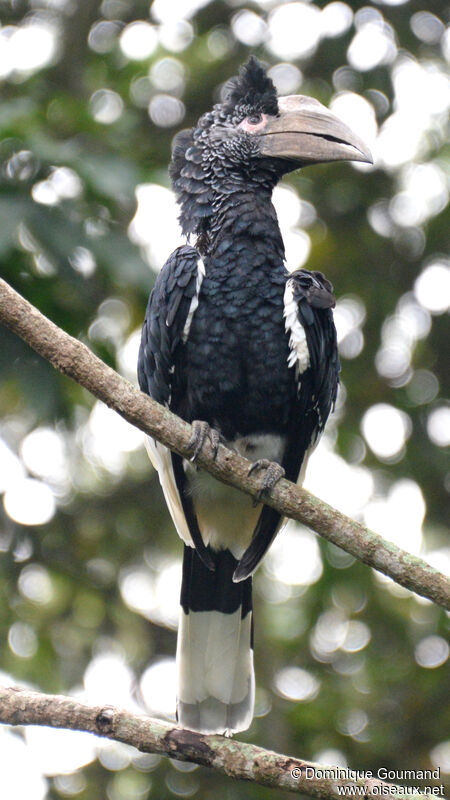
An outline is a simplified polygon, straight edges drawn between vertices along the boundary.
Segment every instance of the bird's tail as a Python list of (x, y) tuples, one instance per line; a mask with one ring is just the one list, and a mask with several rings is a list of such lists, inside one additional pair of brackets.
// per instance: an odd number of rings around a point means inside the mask
[(204, 733), (217, 733), (228, 734), (248, 728), (252, 720), (254, 701), (254, 682), (252, 636), (252, 577), (234, 584), (232, 578), (237, 562), (229, 550), (224, 550), (214, 553), (216, 568), (214, 572), (205, 566), (193, 548), (185, 545), (184, 549), (180, 620), (177, 647), (178, 689), (177, 694), (177, 717), (181, 726)]

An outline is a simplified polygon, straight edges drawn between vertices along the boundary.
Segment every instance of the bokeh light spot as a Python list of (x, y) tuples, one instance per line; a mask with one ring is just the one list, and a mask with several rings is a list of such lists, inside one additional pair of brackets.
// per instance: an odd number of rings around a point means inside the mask
[(427, 420), (427, 433), (433, 443), (441, 447), (445, 447), (450, 445), (450, 406), (441, 406), (434, 409), (430, 413)]
[(56, 33), (53, 27), (41, 21), (32, 21), (19, 27), (7, 26), (0, 32), (0, 77), (6, 77), (15, 73), (31, 73), (42, 68), (51, 62), (56, 52)]
[(158, 37), (155, 28), (146, 21), (135, 21), (126, 26), (123, 30), (120, 37), (120, 46), (125, 56), (131, 60), (145, 60), (153, 53), (157, 46), (158, 42)]
[(276, 7), (269, 15), (269, 29), (270, 35), (267, 46), (276, 56), (287, 59), (310, 56), (314, 53), (320, 40), (321, 30), (321, 13), (317, 7), (303, 2), (292, 2)]
[(445, 639), (439, 636), (433, 635), (422, 638), (415, 648), (415, 659), (419, 666), (431, 669), (436, 668), (444, 664), (448, 659), (450, 651), (449, 645)]
[(148, 111), (151, 120), (158, 126), (164, 128), (174, 127), (180, 124), (184, 117), (186, 110), (183, 102), (176, 98), (166, 94), (158, 94), (153, 97), (149, 104)]
[(322, 35), (328, 37), (332, 38), (340, 36), (350, 28), (353, 20), (353, 12), (349, 5), (343, 2), (337, 0), (328, 4), (322, 9), (321, 16), (321, 21)]
[(38, 641), (36, 633), (33, 627), (26, 623), (18, 621), (11, 626), (8, 633), (8, 644), (13, 653), (21, 658), (31, 658), (36, 654), (38, 647)]
[(67, 456), (64, 437), (51, 428), (47, 427), (39, 427), (28, 434), (22, 441), (20, 450), (24, 462), (28, 469), (37, 475), (56, 484), (64, 484), (68, 479)]
[(446, 261), (436, 261), (425, 268), (416, 280), (414, 287), (415, 294), (419, 303), (433, 314), (441, 314), (448, 310), (450, 306), (450, 263)]
[(4, 441), (0, 438), (0, 494), (9, 488), (13, 488), (18, 481), (22, 481), (25, 477), (25, 471), (21, 462)]
[(291, 520), (287, 524), (286, 528), (275, 540), (264, 562), (264, 568), (276, 579), (288, 585), (309, 585), (315, 583), (320, 577), (322, 573), (322, 561), (316, 536), (308, 530)]
[(26, 478), (12, 484), (5, 493), (3, 500), (5, 510), (9, 517), (20, 524), (25, 525), (42, 525), (50, 521), (54, 515), (56, 508), (55, 498), (52, 491), (48, 485), (38, 480), (30, 478)]
[(167, 241), (171, 241), (171, 247), (175, 247), (185, 242), (177, 219), (178, 209), (174, 194), (171, 190), (157, 184), (140, 184), (136, 189), (137, 205), (136, 213), (130, 224), (128, 232), (131, 240), (143, 248), (149, 263), (155, 271), (159, 271), (168, 257)]
[(366, 411), (362, 419), (361, 428), (365, 439), (370, 448), (380, 460), (390, 460), (401, 452), (411, 432), (411, 422), (409, 417), (402, 411), (386, 403), (380, 403), (374, 405)]
[(441, 770), (443, 774), (450, 774), (450, 740), (440, 743), (430, 751), (430, 757), (433, 765)]
[(351, 709), (353, 710), (340, 712), (337, 717), (337, 728), (343, 735), (354, 737), (358, 736), (367, 726), (369, 721), (366, 712), (360, 709)]
[(103, 652), (93, 658), (86, 668), (84, 675), (84, 687), (83, 700), (90, 703), (101, 704), (113, 704), (133, 710), (138, 710), (132, 698), (135, 677), (133, 671), (127, 664), (122, 656), (113, 652)]
[(18, 581), (18, 587), (21, 595), (34, 604), (42, 606), (49, 605), (52, 601), (54, 597), (54, 591), (52, 582), (48, 571), (42, 565), (36, 564), (29, 564), (22, 569)]
[(62, 730), (41, 726), (30, 726), (26, 728), (25, 734), (27, 745), (30, 755), (35, 761), (44, 775), (50, 776), (72, 772), (92, 762), (96, 756), (96, 740), (91, 734), (78, 731)]
[(27, 797), (31, 800), (43, 800), (48, 797), (47, 790), (48, 786), (38, 760), (32, 755), (26, 741), (3, 725), (0, 729), (1, 775), (1, 787), (3, 796), (9, 800), (23, 800)]
[(232, 19), (231, 26), (234, 36), (242, 43), (250, 47), (254, 47), (262, 43), (267, 35), (267, 25), (263, 19), (252, 11), (244, 9), (236, 14)]
[(284, 697), (293, 701), (300, 702), (311, 701), (318, 695), (320, 687), (320, 681), (313, 675), (307, 671), (298, 667), (293, 666), (281, 669), (275, 676), (274, 682), (274, 686), (277, 692)]
[(124, 106), (122, 99), (118, 93), (109, 89), (100, 89), (94, 92), (90, 100), (90, 107), (92, 115), (97, 122), (106, 125), (112, 124), (118, 120), (123, 112)]
[(146, 669), (141, 678), (140, 682), (140, 686), (144, 701), (151, 713), (158, 713), (167, 715), (175, 713), (176, 699), (175, 689), (176, 683), (176, 665), (174, 659), (162, 659)]
[(388, 540), (405, 550), (418, 555), (421, 549), (423, 537), (422, 530), (422, 525), (426, 509), (424, 498), (421, 489), (418, 484), (409, 479), (400, 479), (393, 484), (385, 498), (377, 498), (368, 504), (364, 510), (364, 519), (367, 526)]

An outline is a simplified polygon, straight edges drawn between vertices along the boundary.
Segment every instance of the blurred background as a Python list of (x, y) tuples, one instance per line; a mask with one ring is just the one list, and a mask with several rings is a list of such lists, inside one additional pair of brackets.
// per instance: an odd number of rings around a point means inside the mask
[[(372, 147), (375, 165), (325, 164), (289, 176), (273, 195), (285, 239), (289, 268), (320, 269), (332, 280), (338, 300), (335, 315), (342, 359), (342, 383), (337, 408), (309, 468), (305, 486), (328, 502), (445, 572), (450, 560), (444, 522), (448, 518), (450, 421), (446, 316), (450, 300), (447, 125), (450, 102), (448, 4), (437, 0), (379, 0), (376, 4), (221, 0), (82, 0), (3, 0), (0, 4), (0, 274), (40, 310), (133, 382), (144, 305), (159, 269), (181, 238), (167, 172), (172, 137), (220, 99), (221, 86), (253, 52), (267, 62), (279, 92), (312, 94), (345, 119)], [(89, 702), (116, 704), (171, 719), (174, 711), (174, 666), (181, 549), (143, 446), (143, 436), (28, 349), (19, 339), (0, 329), (0, 682), (25, 684), (46, 692), (71, 693)], [(298, 525), (289, 523), (255, 577), (257, 709), (251, 730), (239, 737), (287, 754), (359, 769), (441, 769), (440, 783), (450, 782), (447, 618), (443, 610), (399, 587)], [(38, 728), (0, 728), (0, 794), (9, 800), (64, 798), (130, 800), (201, 797), (254, 798), (275, 796), (275, 792), (229, 781), (202, 768), (173, 762), (90, 736)]]

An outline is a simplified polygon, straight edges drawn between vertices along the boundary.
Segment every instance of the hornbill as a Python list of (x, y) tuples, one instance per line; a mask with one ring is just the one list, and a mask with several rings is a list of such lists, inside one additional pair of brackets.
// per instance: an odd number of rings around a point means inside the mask
[(195, 246), (183, 245), (174, 251), (159, 274), (148, 303), (138, 361), (139, 384), (142, 390), (193, 425), (193, 460), (188, 461), (149, 439), (149, 455), (158, 473), (169, 511), (184, 545), (180, 619), (177, 649), (177, 719), (182, 726), (205, 733), (231, 733), (248, 728), (252, 719), (254, 698), (251, 576), (283, 523), (280, 513), (265, 505), (255, 505), (249, 496), (221, 484), (193, 464), (207, 435), (217, 450), (220, 440), (252, 460), (255, 469), (264, 468), (261, 499), (282, 474), (301, 485), (309, 455), (315, 446), (337, 397), (339, 364), (332, 312), (334, 300), (331, 284), (319, 273), (301, 269), (289, 274), (284, 263), (284, 247), (271, 197), (273, 188), (284, 174), (309, 164), (342, 160), (372, 161), (362, 140), (316, 100), (305, 96), (279, 97), (262, 64), (252, 56), (236, 77), (227, 82), (224, 101), (202, 116), (194, 128), (180, 132), (174, 140), (169, 174), (181, 209), (180, 221), (184, 235), (196, 237)]

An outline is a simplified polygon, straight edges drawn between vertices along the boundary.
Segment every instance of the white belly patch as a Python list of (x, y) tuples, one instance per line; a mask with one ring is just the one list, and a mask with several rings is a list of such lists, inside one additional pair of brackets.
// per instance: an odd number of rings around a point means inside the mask
[[(229, 549), (238, 560), (249, 545), (261, 511), (261, 505), (254, 507), (253, 498), (234, 488), (221, 483), (208, 473), (197, 469), (192, 463), (184, 460), (184, 466), (188, 480), (189, 486), (204, 543), (215, 549)], [(252, 461), (262, 458), (280, 462), (283, 456), (285, 445), (285, 438), (275, 434), (254, 434), (238, 438), (226, 444), (247, 458)]]

